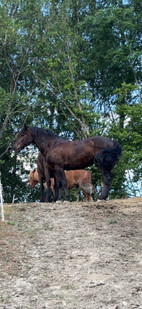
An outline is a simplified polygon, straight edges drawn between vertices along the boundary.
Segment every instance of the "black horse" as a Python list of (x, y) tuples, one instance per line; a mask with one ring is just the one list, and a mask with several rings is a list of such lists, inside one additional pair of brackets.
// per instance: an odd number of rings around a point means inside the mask
[(50, 187), (51, 181), (50, 182), (51, 173), (55, 180), (55, 200), (61, 199), (60, 192), (61, 192), (60, 188), (64, 187), (65, 191), (66, 199), (69, 200), (69, 192), (67, 187), (67, 183), (64, 171), (64, 169), (69, 170), (86, 168), (94, 163), (101, 168), (103, 177), (103, 185), (102, 192), (99, 198), (102, 199), (106, 199), (108, 196), (112, 179), (111, 172), (119, 159), (122, 149), (119, 143), (110, 139), (106, 137), (101, 136), (97, 136), (82, 140), (72, 141), (67, 140), (56, 135), (51, 131), (36, 127), (28, 127), (25, 125), (18, 134), (16, 141), (14, 145), (14, 150), (19, 153), (23, 148), (32, 143), (36, 145), (44, 156), (47, 164), (48, 172), (48, 176), (46, 180), (48, 189), (48, 201), (52, 200), (51, 199), (51, 191)]

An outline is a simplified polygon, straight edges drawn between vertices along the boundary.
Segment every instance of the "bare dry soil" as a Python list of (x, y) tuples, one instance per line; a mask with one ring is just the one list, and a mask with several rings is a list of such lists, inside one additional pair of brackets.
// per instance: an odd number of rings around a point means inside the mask
[(130, 199), (120, 200), (112, 200), (104, 202), (94, 202), (90, 203), (82, 202), (45, 203), (17, 204), (5, 204), (5, 222), (0, 222), (0, 309), (89, 309), (138, 309), (142, 308), (142, 197)]

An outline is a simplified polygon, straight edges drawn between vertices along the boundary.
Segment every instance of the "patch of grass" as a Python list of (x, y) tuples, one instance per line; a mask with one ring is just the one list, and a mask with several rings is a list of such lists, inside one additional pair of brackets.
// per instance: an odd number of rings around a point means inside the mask
[(10, 297), (9, 296), (5, 297), (4, 298), (2, 295), (1, 300), (3, 304), (8, 302)]
[(33, 268), (31, 265), (26, 265), (26, 269), (29, 270)]
[(42, 228), (43, 226), (43, 229), (51, 231), (55, 228), (53, 226), (49, 226), (47, 223), (43, 223)]
[(64, 286), (64, 289), (69, 290), (75, 290), (75, 286), (71, 285), (66, 285), (68, 286)]
[(108, 224), (113, 224), (117, 223), (117, 222), (116, 218), (111, 218), (108, 220)]
[(31, 238), (36, 235), (36, 230), (34, 229), (26, 229), (24, 232), (27, 236)]
[(6, 223), (13, 226), (15, 226), (15, 222), (9, 221)]
[(62, 295), (56, 294), (52, 294), (52, 293), (48, 295), (47, 298), (48, 299), (52, 299), (57, 298), (60, 299), (58, 298), (62, 299), (64, 297)]

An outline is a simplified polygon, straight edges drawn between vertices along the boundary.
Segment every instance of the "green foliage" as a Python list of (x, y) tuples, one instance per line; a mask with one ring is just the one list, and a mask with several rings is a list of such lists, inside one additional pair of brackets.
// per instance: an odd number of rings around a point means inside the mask
[[(141, 80), (142, 76), (141, 63), (141, 3), (137, 0), (130, 0), (126, 3), (122, 1), (86, 1), (53, 1), (43, 0), (37, 1), (3, 0), (0, 4), (0, 128), (0, 166), (5, 196), (5, 201), (11, 201), (14, 193), (17, 200), (29, 200), (38, 198), (38, 189), (30, 191), (26, 181), (24, 182), (22, 176), (27, 177), (23, 164), (15, 160), (12, 151), (12, 147), (17, 131), (25, 122), (30, 125), (40, 126), (52, 129), (56, 133), (70, 139), (81, 139), (98, 134), (108, 136), (119, 140), (123, 148), (123, 155), (118, 165), (115, 169), (111, 193), (111, 197), (122, 197), (128, 194), (127, 174), (131, 172), (132, 181), (140, 181), (142, 164), (141, 141), (142, 124), (141, 119), (142, 114), (141, 101)], [(95, 184), (100, 191), (101, 174), (96, 168), (91, 167), (94, 186)], [(29, 159), (29, 152), (23, 152), (23, 156)], [(31, 169), (33, 164), (29, 163)]]

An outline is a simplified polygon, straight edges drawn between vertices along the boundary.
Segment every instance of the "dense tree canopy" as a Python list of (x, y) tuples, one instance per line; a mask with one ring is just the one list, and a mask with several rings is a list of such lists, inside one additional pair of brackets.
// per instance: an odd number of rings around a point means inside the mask
[[(15, 155), (12, 151), (12, 147), (17, 131), (25, 123), (51, 129), (56, 133), (70, 139), (80, 139), (95, 135), (104, 135), (119, 140), (123, 148), (123, 154), (119, 163), (115, 169), (111, 193), (111, 197), (122, 197), (142, 194), (140, 184), (142, 172), (142, 126), (141, 79), (142, 75), (141, 64), (141, 30), (142, 22), (141, 18), (142, 4), (139, 0), (108, 0), (85, 1), (79, 0), (54, 1), (42, 0), (38, 1), (2, 0), (0, 4), (0, 169), (2, 173), (2, 181), (4, 188), (4, 195), (5, 201), (12, 201), (14, 194), (16, 201), (37, 199), (38, 192), (29, 189), (26, 179), (27, 172), (26, 165), (32, 167), (36, 161), (35, 149), (25, 150), (20, 155), (21, 160), (16, 160)], [(99, 171), (92, 167), (93, 183), (99, 188), (101, 180)]]

